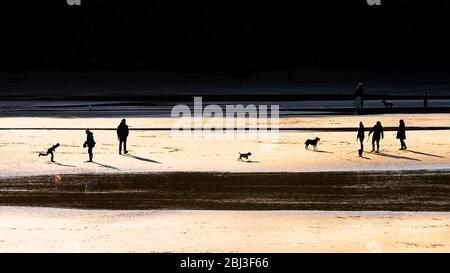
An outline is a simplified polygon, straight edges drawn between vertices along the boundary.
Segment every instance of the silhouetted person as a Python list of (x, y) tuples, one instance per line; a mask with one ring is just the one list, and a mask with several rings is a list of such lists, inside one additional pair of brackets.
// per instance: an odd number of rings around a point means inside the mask
[(357, 136), (357, 140), (361, 141), (360, 142), (361, 150), (361, 153), (364, 149), (363, 140), (364, 142), (365, 136), (365, 130), (364, 126), (362, 122), (360, 122), (358, 131)]
[(426, 110), (428, 107), (428, 92), (425, 92), (423, 102), (423, 106)]
[(83, 145), (83, 147), (88, 147), (89, 161), (87, 162), (92, 162), (93, 158), (93, 149), (96, 143), (95, 142), (93, 134), (88, 128), (86, 131), (86, 133), (87, 137), (85, 142)]
[(123, 118), (120, 124), (117, 128), (117, 134), (119, 141), (119, 154), (123, 153), (122, 152), (122, 143), (124, 148), (123, 150), (126, 155), (128, 152), (126, 147), (127, 139), (129, 132), (128, 126), (126, 124), (126, 120), (124, 119)]
[(50, 153), (51, 157), (51, 162), (54, 162), (54, 153), (56, 149), (57, 148), (61, 145), (58, 143), (54, 145), (47, 150), (47, 153), (39, 153), (39, 156), (37, 157), (44, 156), (48, 156)]
[(364, 88), (363, 83), (358, 83), (357, 87), (355, 91), (355, 98), (356, 100), (359, 96), (360, 100), (359, 109), (363, 109), (364, 99)]
[(375, 150), (375, 143), (377, 147), (376, 152), (379, 153), (379, 145), (380, 139), (384, 139), (384, 135), (383, 128), (380, 121), (377, 121), (376, 125), (371, 129), (369, 133), (369, 138), (372, 133), (373, 133), (372, 140), (372, 152), (376, 151)]
[(405, 150), (407, 149), (406, 145), (404, 141), (406, 138), (406, 133), (405, 124), (404, 120), (400, 120), (399, 123), (399, 127), (397, 131), (397, 135), (396, 138), (400, 140), (401, 147), (400, 150)]

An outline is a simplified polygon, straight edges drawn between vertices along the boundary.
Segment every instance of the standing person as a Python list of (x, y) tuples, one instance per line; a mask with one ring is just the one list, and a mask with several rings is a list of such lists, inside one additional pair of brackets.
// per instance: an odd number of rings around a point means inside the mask
[(361, 155), (364, 149), (363, 140), (364, 142), (365, 136), (365, 130), (364, 126), (362, 122), (360, 122), (358, 131), (357, 136), (357, 140), (361, 141), (360, 142), (360, 145)]
[(58, 143), (49, 148), (48, 149), (46, 153), (39, 153), (39, 156), (37, 157), (44, 156), (48, 156), (50, 153), (51, 157), (51, 162), (54, 162), (54, 153), (56, 149), (57, 148), (61, 145)]
[(86, 147), (88, 147), (89, 161), (87, 162), (92, 162), (93, 158), (93, 149), (96, 143), (94, 139), (93, 133), (88, 129), (87, 128), (86, 133), (87, 137), (85, 142), (83, 145), (84, 149)]
[(369, 138), (372, 133), (373, 133), (372, 142), (372, 152), (376, 151), (375, 150), (375, 143), (377, 147), (376, 152), (377, 153), (379, 153), (379, 146), (380, 139), (384, 139), (384, 135), (383, 128), (380, 121), (377, 121), (376, 125), (371, 129), (369, 133)]
[(358, 83), (357, 87), (355, 91), (355, 100), (359, 99), (360, 102), (358, 107), (356, 108), (361, 109), (363, 109), (364, 99), (364, 87), (363, 83)]
[(406, 150), (407, 148), (407, 147), (404, 141), (406, 138), (406, 131), (405, 124), (404, 120), (400, 120), (399, 122), (399, 126), (397, 131), (397, 135), (396, 138), (400, 140), (401, 147), (400, 150)]
[(126, 120), (124, 119), (123, 118), (120, 124), (117, 128), (117, 134), (119, 141), (119, 154), (122, 154), (122, 143), (124, 148), (123, 150), (126, 155), (128, 152), (126, 147), (127, 139), (129, 132), (128, 126), (126, 124)]

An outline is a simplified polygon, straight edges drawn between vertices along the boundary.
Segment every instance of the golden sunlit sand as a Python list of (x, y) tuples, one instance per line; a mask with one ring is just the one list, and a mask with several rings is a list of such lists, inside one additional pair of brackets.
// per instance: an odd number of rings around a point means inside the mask
[(10, 207), (0, 207), (0, 252), (450, 252), (450, 213), (372, 212), (266, 211), (186, 211), (182, 210), (170, 211), (116, 211)]
[[(205, 135), (198, 137), (182, 139), (174, 139), (169, 131), (155, 131), (143, 130), (131, 131), (128, 142), (129, 156), (118, 155), (118, 142), (115, 130), (103, 131), (94, 128), (115, 128), (120, 120), (112, 118), (0, 118), (1, 128), (85, 128), (90, 127), (94, 133), (97, 144), (94, 150), (94, 163), (84, 163), (88, 158), (86, 149), (81, 148), (86, 136), (83, 130), (0, 130), (0, 151), (3, 156), (0, 160), (0, 176), (77, 173), (128, 172), (167, 172), (180, 171), (227, 172), (297, 172), (426, 169), (448, 169), (450, 165), (450, 130), (418, 131), (407, 131), (408, 151), (398, 151), (400, 145), (393, 131), (385, 131), (385, 139), (381, 141), (381, 154), (365, 153), (363, 158), (358, 158), (357, 151), (360, 145), (356, 141), (356, 128), (361, 119), (369, 129), (379, 119), (385, 127), (396, 127), (400, 118), (404, 118), (408, 126), (444, 126), (450, 124), (450, 115), (408, 115), (404, 117), (397, 115), (359, 116), (340, 117), (336, 116), (289, 118), (281, 118), (280, 127), (355, 127), (355, 132), (281, 131), (277, 137), (264, 135), (246, 134), (242, 138), (218, 139)], [(129, 118), (127, 123), (133, 128), (165, 127), (169, 129), (175, 120), (160, 118)], [(38, 154), (58, 142), (62, 144), (55, 152), (55, 163), (50, 163), (50, 157), (37, 158)], [(317, 152), (304, 150), (305, 139), (317, 137), (321, 138)], [(238, 152), (252, 152), (251, 163), (237, 162)], [(371, 144), (366, 136), (365, 151), (371, 151)]]

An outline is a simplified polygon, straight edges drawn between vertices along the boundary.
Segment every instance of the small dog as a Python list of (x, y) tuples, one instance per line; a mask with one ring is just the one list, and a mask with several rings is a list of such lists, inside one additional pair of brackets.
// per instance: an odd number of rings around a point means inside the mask
[(387, 100), (382, 100), (383, 105), (384, 103), (385, 108), (393, 108), (394, 104), (390, 102), (385, 101)]
[(318, 137), (314, 138), (316, 139), (307, 139), (307, 141), (305, 143), (305, 149), (308, 150), (309, 150), (309, 145), (312, 145), (315, 151), (316, 149), (317, 151), (317, 144), (319, 140), (320, 142), (320, 138)]
[(238, 161), (244, 161), (241, 159), (244, 159), (248, 161), (249, 157), (250, 156), (252, 155), (251, 152), (245, 153), (240, 153), (239, 151), (239, 156)]
[(358, 152), (359, 157), (362, 157), (363, 151), (362, 149), (359, 149)]

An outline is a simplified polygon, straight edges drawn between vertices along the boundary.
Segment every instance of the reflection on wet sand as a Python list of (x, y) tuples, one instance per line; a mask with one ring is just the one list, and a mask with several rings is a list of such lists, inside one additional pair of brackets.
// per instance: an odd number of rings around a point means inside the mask
[(393, 171), (391, 172), (335, 172), (313, 173), (180, 173), (108, 174), (97, 175), (91, 174), (0, 178), (0, 205), (17, 205), (101, 209), (167, 209), (242, 210), (379, 210), (402, 211), (450, 211), (450, 171)]

